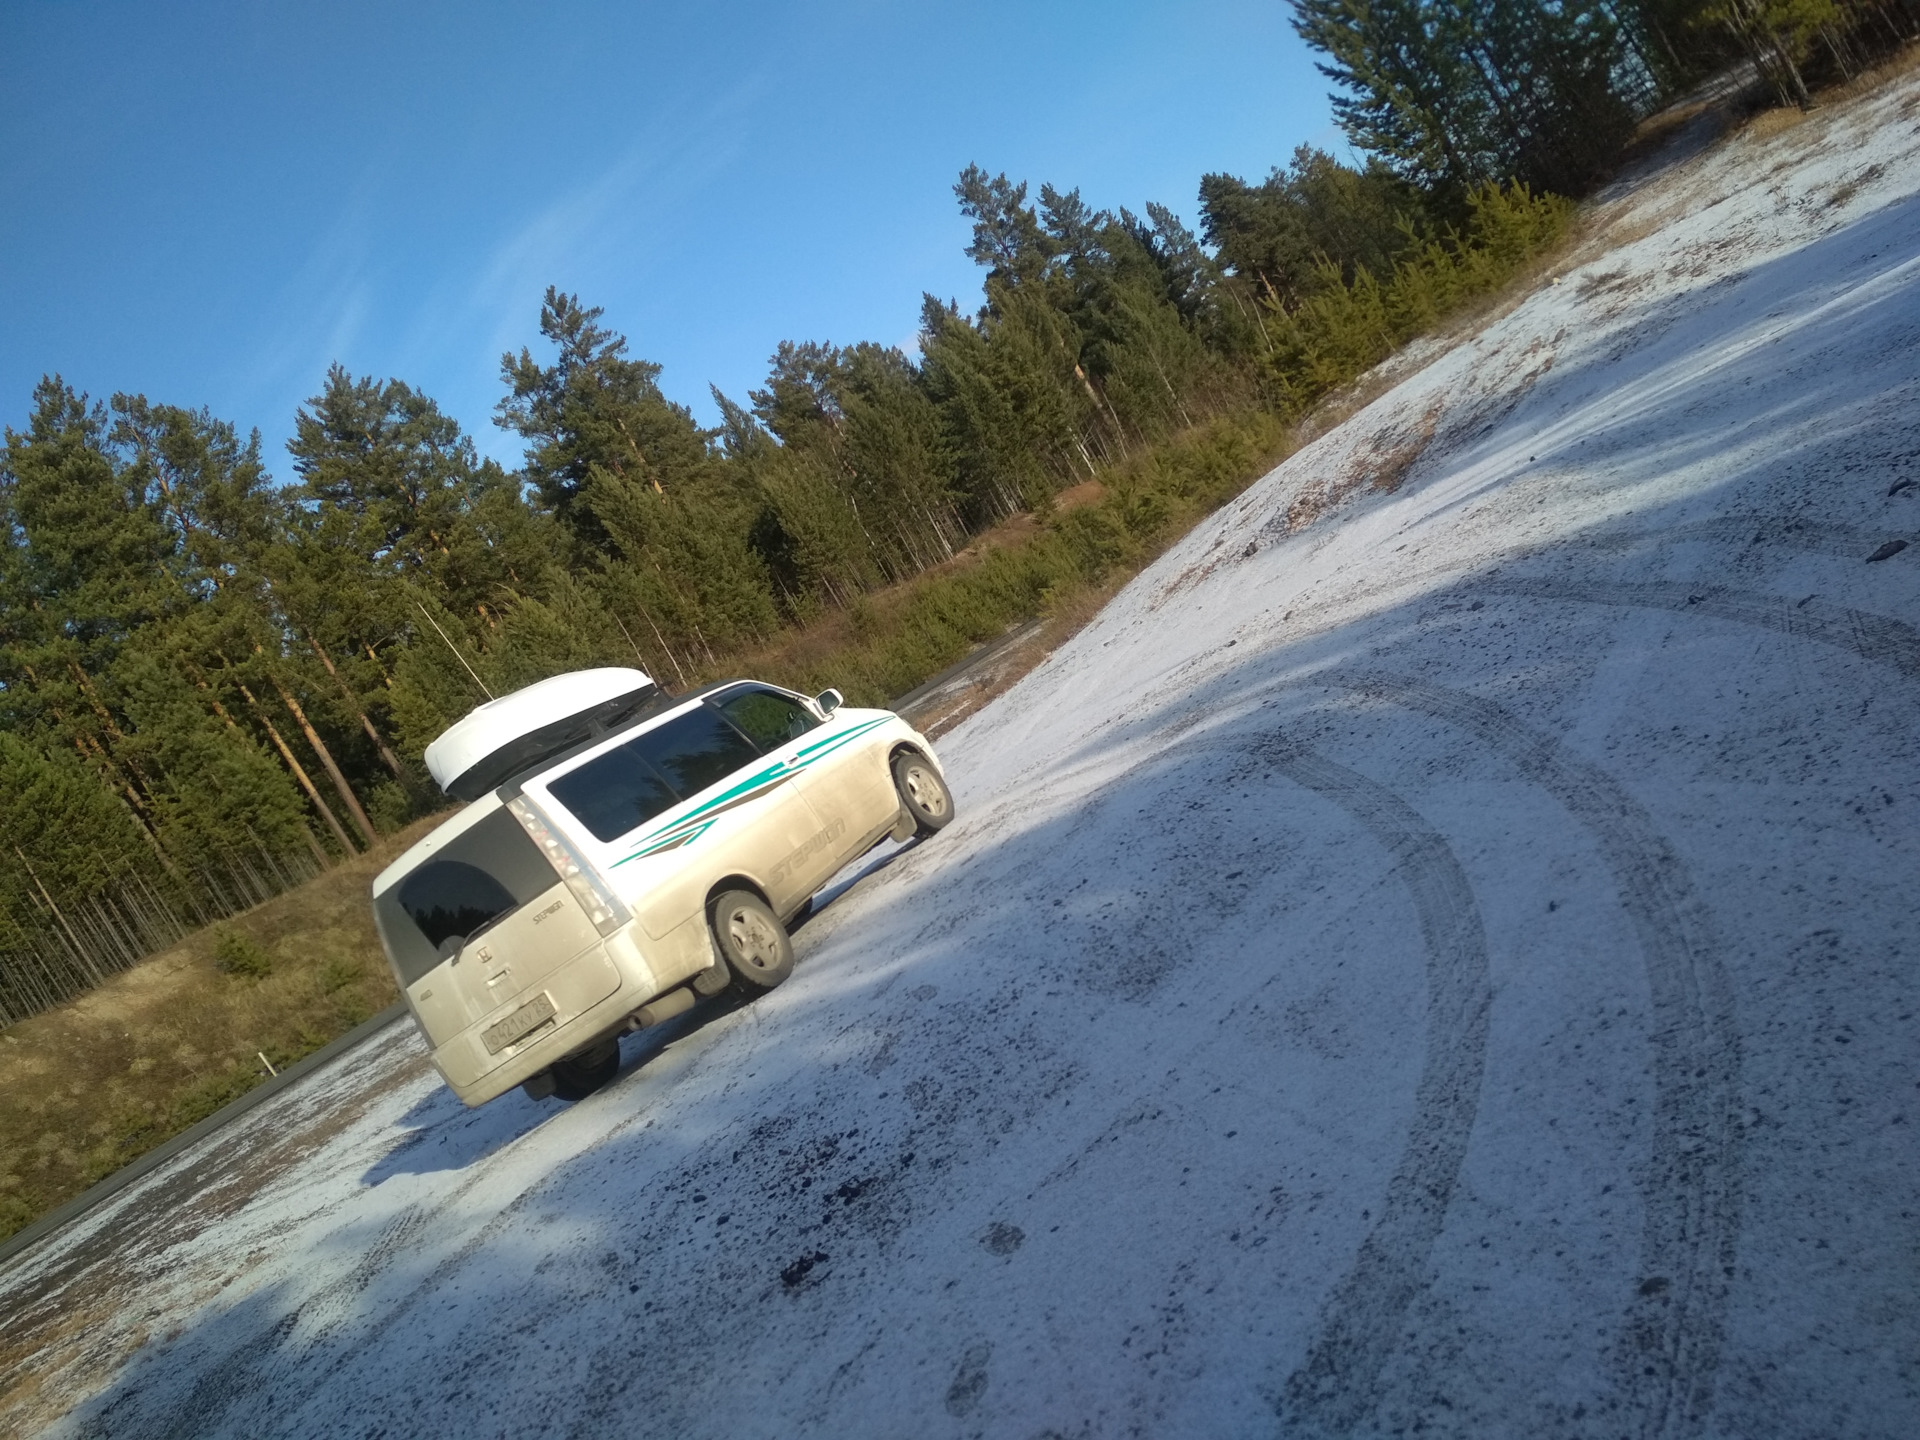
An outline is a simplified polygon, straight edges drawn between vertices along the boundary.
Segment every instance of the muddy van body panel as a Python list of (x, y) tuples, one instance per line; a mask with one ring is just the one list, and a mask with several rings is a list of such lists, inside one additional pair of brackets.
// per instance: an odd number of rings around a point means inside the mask
[[(888, 711), (843, 708), (835, 712), (834, 720), (847, 727), (827, 739), (832, 746), (798, 778), (801, 786), (823, 812), (846, 817), (851, 827), (862, 832), (889, 830), (900, 807), (890, 771), (890, 752), (905, 739), (923, 751), (926, 743), (900, 719)], [(843, 734), (852, 737), (835, 744)]]
[[(604, 940), (573, 893), (496, 794), (488, 795), (452, 817), (380, 874), (373, 889), (376, 922), (404, 998), (443, 1078), (468, 1105), (481, 1104), (596, 1037), (578, 1034), (580, 1020), (604, 1007), (615, 1011), (609, 1026), (666, 988), (632, 939), (622, 932)], [(459, 918), (452, 913), (462, 897), (458, 889), (433, 891), (437, 868), (470, 885), (469, 897), (495, 878), (508, 893), (492, 897), (503, 913)], [(470, 936), (440, 935), (441, 930), (459, 930), (467, 918), (485, 920)], [(515, 1027), (513, 1017), (532, 1006), (531, 1023)]]
[[(431, 1004), (456, 1022), (448, 1029), (429, 1023), (425, 1028), (438, 1048), (474, 1049), (467, 1042), (482, 1034), (523, 1001), (542, 991), (577, 990), (581, 980), (566, 978), (580, 959), (597, 952), (603, 966), (612, 966), (599, 935), (564, 886), (558, 883), (464, 946), (458, 955), (439, 967), (415, 989), (429, 993), (416, 1003), (423, 1017)], [(495, 1044), (461, 1063), (470, 1081), (502, 1059), (501, 1047)], [(565, 1018), (603, 998), (619, 984), (617, 968), (608, 971), (617, 978), (598, 992), (559, 1007)]]
[[(524, 1057), (537, 1060), (540, 1069), (598, 1036), (575, 1035), (573, 1028), (581, 1016), (628, 990), (627, 978), (602, 945), (598, 944), (550, 972), (542, 985), (522, 991), (435, 1051), (435, 1061), (449, 1084), (463, 1099), (484, 1089), (486, 1099), (520, 1082), (507, 1076), (493, 1082), (491, 1073)], [(511, 1039), (519, 1022), (527, 1027)], [(614, 1023), (628, 1012), (619, 1010)]]
[[(656, 947), (649, 945), (643, 955), (634, 924), (597, 944), (467, 1029), (453, 1043), (433, 1051), (433, 1062), (454, 1093), (471, 1108), (517, 1087), (557, 1062), (623, 1030), (629, 1017), (649, 1001), (674, 988), (713, 963), (702, 916), (698, 937), (700, 949), (696, 960), (660, 967)], [(516, 1040), (503, 1039), (498, 1053), (488, 1052), (487, 1032), (545, 999), (553, 1005), (553, 1016), (532, 1015), (536, 1023)]]
[[(824, 827), (820, 815), (789, 778), (776, 775), (728, 804), (714, 805), (730, 787), (725, 781), (702, 791), (611, 841), (601, 841), (585, 830), (541, 780), (528, 783), (527, 790), (567, 830), (569, 838), (596, 864), (648, 937), (660, 941), (680, 930), (690, 918), (702, 916), (712, 878), (682, 850), (696, 843), (705, 854), (731, 856), (727, 870), (751, 877), (782, 913), (798, 907), (812, 891), (799, 892), (805, 877), (782, 873), (781, 865)], [(656, 849), (645, 843), (655, 833), (698, 830), (690, 839)]]

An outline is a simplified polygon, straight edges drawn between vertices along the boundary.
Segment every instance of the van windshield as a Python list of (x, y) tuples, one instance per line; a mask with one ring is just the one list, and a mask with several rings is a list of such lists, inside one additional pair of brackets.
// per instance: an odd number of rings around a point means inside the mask
[(412, 985), (486, 929), (560, 883), (558, 875), (534, 842), (508, 811), (501, 809), (464, 832), (375, 900), (375, 920), (403, 985)]

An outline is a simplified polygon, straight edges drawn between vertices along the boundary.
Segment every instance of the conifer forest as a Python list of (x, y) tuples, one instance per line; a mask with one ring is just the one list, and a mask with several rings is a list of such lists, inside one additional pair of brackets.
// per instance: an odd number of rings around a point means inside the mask
[[(1576, 199), (1611, 173), (1645, 117), (1712, 78), (1729, 76), (1768, 103), (1800, 104), (1920, 33), (1920, 0), (1291, 0), (1297, 30), (1319, 53), (1356, 166), (1304, 146), (1266, 178), (1201, 177), (1198, 235), (1162, 204), (1106, 212), (1067, 191), (969, 167), (953, 186), (985, 284), (977, 305), (925, 297), (916, 355), (875, 343), (782, 342), (759, 389), (714, 397), (722, 423), (704, 429), (589, 298), (549, 288), (521, 349), (502, 357), (495, 423), (525, 446), (516, 472), (481, 458), (462, 426), (404, 380), (329, 370), (300, 410), (286, 457), (265, 454), (244, 420), (193, 407), (193, 396), (86, 395), (50, 375), (13, 408), (0, 457), (0, 1024), (49, 1007), (196, 929), (294, 886), (441, 804), (419, 760), (426, 743), (476, 704), (564, 669), (627, 663), (677, 689), (728, 673), (796, 627), (944, 565), (981, 532), (1021, 512), (1042, 516), (1044, 544), (993, 572), (995, 603), (930, 602), (911, 611), (927, 673), (1046, 600), (1050, 587), (1120, 567), (1208, 481), (1207, 446), (1290, 421), (1474, 295), (1492, 291), (1559, 236)], [(1053, 517), (1054, 495), (1098, 478), (1114, 502)], [(795, 674), (884, 704), (882, 681)]]

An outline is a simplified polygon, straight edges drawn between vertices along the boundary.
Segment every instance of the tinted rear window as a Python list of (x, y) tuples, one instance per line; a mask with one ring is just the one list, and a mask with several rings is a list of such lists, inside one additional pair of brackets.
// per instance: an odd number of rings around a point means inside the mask
[(407, 878), (398, 891), (401, 906), (437, 951), (450, 941), (462, 942), (516, 907), (514, 897), (498, 880), (477, 866), (463, 861), (446, 859), (430, 862)]
[(405, 984), (412, 984), (493, 924), (559, 883), (559, 878), (533, 841), (508, 812), (502, 809), (471, 827), (375, 900), (376, 921)]
[(802, 703), (791, 696), (762, 687), (745, 687), (722, 694), (710, 702), (763, 752), (775, 750), (823, 723)]
[(702, 705), (599, 756), (548, 784), (549, 792), (603, 842), (611, 841), (759, 758), (755, 746), (716, 711)]

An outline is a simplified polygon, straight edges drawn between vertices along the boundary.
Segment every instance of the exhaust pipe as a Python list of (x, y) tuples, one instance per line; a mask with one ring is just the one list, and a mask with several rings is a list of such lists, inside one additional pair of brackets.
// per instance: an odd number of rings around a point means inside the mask
[(630, 1032), (649, 1028), (684, 1013), (692, 1008), (696, 999), (694, 992), (687, 987), (680, 987), (663, 994), (632, 1013), (626, 1021), (626, 1030)]

